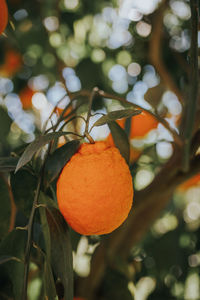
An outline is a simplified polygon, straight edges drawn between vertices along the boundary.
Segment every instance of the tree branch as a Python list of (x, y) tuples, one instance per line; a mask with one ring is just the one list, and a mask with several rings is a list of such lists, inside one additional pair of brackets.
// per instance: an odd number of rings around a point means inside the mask
[(35, 214), (38, 202), (40, 191), (42, 180), (42, 176), (40, 176), (38, 182), (37, 189), (35, 195), (33, 204), (29, 220), (27, 227), (28, 235), (27, 239), (25, 252), (24, 267), (24, 277), (22, 293), (22, 300), (27, 300), (27, 295), (28, 277), (30, 260), (30, 256), (32, 243), (33, 225)]
[(176, 187), (192, 176), (200, 171), (200, 156), (197, 156), (191, 164), (190, 171), (186, 174), (179, 171), (181, 163), (181, 159), (179, 151), (177, 151), (166, 165), (156, 177), (152, 183), (148, 187), (141, 191), (135, 193), (134, 202), (133, 207), (126, 222), (120, 227), (104, 239), (96, 250), (92, 258), (90, 275), (86, 279), (82, 279), (78, 282), (77, 293), (88, 298), (88, 300), (94, 300), (96, 292), (100, 286), (107, 266), (113, 264), (115, 259), (116, 255), (124, 259), (128, 257), (130, 250), (144, 235), (152, 223), (155, 219), (165, 207), (169, 201)]
[(164, 0), (161, 5), (159, 9), (157, 11), (154, 18), (153, 28), (150, 41), (149, 48), (149, 58), (152, 64), (153, 64), (157, 71), (160, 76), (165, 83), (165, 84), (178, 98), (181, 103), (183, 103), (183, 96), (180, 90), (175, 83), (165, 65), (163, 61), (162, 54), (161, 56), (163, 29), (163, 17), (167, 2), (168, 1)]
[[(172, 128), (171, 127), (167, 121), (157, 114), (153, 113), (153, 112), (146, 109), (136, 104), (134, 104), (130, 102), (124, 98), (120, 96), (112, 94), (105, 92), (102, 90), (98, 90), (97, 93), (101, 96), (108, 99), (113, 99), (121, 102), (125, 104), (128, 104), (134, 107), (145, 111), (149, 113), (150, 114), (162, 124), (172, 135), (176, 144), (181, 147), (182, 145), (183, 144), (181, 139), (175, 130)], [(91, 94), (91, 92), (87, 90), (81, 90), (80, 92), (74, 93), (72, 94), (73, 99), (80, 96), (89, 97)]]
[(195, 124), (197, 107), (198, 99), (198, 86), (199, 82), (198, 69), (198, 22), (199, 18), (198, 5), (198, 1), (194, 0), (190, 0), (191, 14), (191, 37), (190, 60), (190, 84), (189, 97), (186, 102), (184, 112), (183, 120), (184, 124), (183, 133), (184, 142), (183, 157), (183, 161), (182, 165), (185, 172), (189, 169), (189, 165), (191, 146), (191, 142), (193, 134)]

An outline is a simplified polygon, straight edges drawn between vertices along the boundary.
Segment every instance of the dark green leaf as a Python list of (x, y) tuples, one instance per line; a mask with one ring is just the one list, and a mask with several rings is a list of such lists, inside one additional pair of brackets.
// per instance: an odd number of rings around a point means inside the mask
[(44, 268), (44, 282), (45, 298), (46, 296), (48, 300), (55, 300), (56, 294), (57, 296), (55, 284), (51, 267), (50, 263), (46, 260), (45, 259)]
[(21, 300), (21, 295), (23, 283), (24, 266), (22, 262), (24, 259), (24, 252), (27, 236), (27, 231), (23, 230), (14, 230), (1, 242), (0, 247), (0, 256), (8, 256), (16, 258), (9, 261), (8, 260), (5, 264), (1, 264), (0, 268), (0, 272), (1, 276), (8, 277), (10, 280), (12, 284), (12, 289), (14, 296), (13, 298), (16, 300)]
[(43, 193), (41, 191), (39, 199), (39, 204), (41, 204), (44, 206), (39, 208), (41, 222), (43, 234), (44, 236), (46, 257), (48, 261), (49, 262), (50, 262), (51, 256), (50, 251), (51, 253), (51, 246), (50, 233), (49, 228), (46, 217), (45, 206), (51, 206), (53, 205), (49, 203), (49, 197), (48, 197)]
[[(47, 296), (49, 300), (54, 300), (56, 295), (56, 289), (51, 264), (51, 243), (49, 227), (47, 221), (45, 209), (44, 207), (40, 207), (39, 209), (42, 227), (43, 234), (45, 243), (45, 250), (46, 254), (44, 254), (45, 261), (44, 262), (44, 274), (43, 272), (44, 280), (44, 290), (45, 296)], [(46, 196), (43, 194), (41, 194), (39, 203), (44, 204), (46, 201)]]
[(46, 209), (46, 215), (49, 228), (51, 243), (51, 262), (53, 270), (57, 278), (59, 278), (64, 288), (64, 300), (73, 300), (73, 272), (72, 255), (72, 251), (70, 239), (69, 230), (67, 225), (63, 217), (57, 208), (50, 207)]
[(8, 188), (8, 184), (6, 183), (6, 179), (4, 179), (1, 175), (0, 178), (0, 239), (2, 239), (2, 237), (8, 233), (10, 221), (11, 209), (11, 205), (9, 193)]
[(80, 142), (78, 140), (74, 140), (67, 143), (53, 152), (53, 154), (48, 157), (46, 164), (46, 169), (45, 167), (46, 173), (46, 179), (48, 183), (51, 183), (59, 174), (61, 170), (64, 166), (70, 159), (77, 150)]
[(127, 163), (129, 163), (130, 153), (130, 146), (128, 138), (125, 132), (117, 123), (113, 121), (108, 123), (109, 128), (110, 128), (113, 139), (116, 146), (119, 150), (122, 156), (123, 156)]
[(10, 118), (5, 110), (1, 107), (0, 108), (0, 144), (1, 142), (3, 143), (7, 143), (7, 136), (9, 132), (10, 128), (10, 126), (12, 122), (11, 118)]
[(14, 171), (16, 167), (18, 160), (18, 158), (14, 157), (0, 157), (0, 172), (7, 172)]
[(23, 212), (27, 217), (28, 215), (29, 217), (32, 206), (36, 188), (37, 184), (37, 178), (35, 177), (27, 171), (25, 170), (20, 170), (19, 172), (15, 173), (11, 173), (11, 185), (14, 198), (17, 208)]
[(19, 160), (16, 168), (16, 172), (22, 167), (30, 161), (35, 153), (48, 143), (57, 138), (66, 134), (68, 133), (64, 132), (54, 132), (52, 133), (47, 133), (49, 134), (39, 136), (35, 141), (28, 145), (26, 149), (22, 155)]
[[(103, 280), (103, 299), (108, 300), (112, 299), (119, 300), (123, 299), (124, 300), (132, 300), (133, 298), (127, 286), (130, 279), (129, 279), (118, 271), (113, 268), (107, 268), (106, 273)], [(113, 282), (115, 287), (113, 289)], [(128, 269), (128, 264), (127, 267)]]
[(122, 109), (124, 110), (120, 110), (109, 112), (107, 115), (103, 116), (96, 121), (93, 126), (100, 126), (109, 123), (118, 119), (131, 117), (137, 115), (141, 113), (141, 110), (129, 109)]

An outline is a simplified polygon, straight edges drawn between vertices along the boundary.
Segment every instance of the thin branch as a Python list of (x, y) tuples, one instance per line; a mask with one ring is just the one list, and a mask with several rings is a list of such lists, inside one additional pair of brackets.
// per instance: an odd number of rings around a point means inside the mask
[[(53, 114), (54, 112), (55, 114), (57, 107), (58, 109), (58, 106), (63, 100), (67, 95), (66, 93), (58, 102), (54, 108), (53, 109), (50, 115), (46, 121), (41, 131), (42, 131), (43, 134), (45, 131), (45, 129), (49, 120), (50, 120)], [(71, 103), (70, 104), (71, 106)]]
[(199, 82), (198, 69), (198, 24), (199, 16), (198, 5), (198, 1), (194, 0), (190, 0), (191, 14), (191, 36), (190, 59), (190, 84), (189, 97), (187, 100), (185, 107), (185, 111), (184, 124), (185, 124), (183, 134), (184, 140), (183, 163), (182, 165), (185, 172), (189, 169), (190, 152), (191, 148), (191, 142), (193, 134), (195, 123), (197, 107), (198, 99), (198, 86)]
[(16, 212), (17, 210), (14, 200), (13, 194), (11, 188), (10, 183), (7, 177), (6, 175), (6, 177), (1, 173), (0, 172), (0, 176), (5, 183), (7, 187), (8, 191), (8, 193), (10, 200), (10, 206), (11, 210), (10, 217), (10, 222), (8, 232), (10, 232), (14, 229), (15, 225)]
[(22, 300), (27, 300), (27, 294), (28, 278), (29, 270), (30, 258), (32, 242), (33, 228), (33, 224), (36, 210), (38, 202), (40, 191), (42, 181), (43, 177), (41, 176), (40, 175), (38, 182), (36, 191), (32, 208), (29, 220), (27, 227), (28, 234), (25, 252), (24, 267), (24, 277), (22, 293)]
[(10, 232), (14, 229), (15, 225), (16, 214), (17, 210), (13, 195), (12, 190), (9, 182), (8, 184), (7, 182), (8, 186), (8, 190), (10, 199), (11, 207), (11, 214), (10, 219), (9, 232)]
[(88, 112), (86, 122), (85, 130), (84, 134), (88, 139), (91, 142), (89, 143), (94, 143), (94, 141), (90, 135), (89, 132), (89, 122), (91, 115), (92, 104), (95, 96), (98, 92), (100, 90), (96, 87), (94, 87), (90, 95), (89, 102)]
[(149, 56), (150, 60), (155, 67), (158, 73), (162, 79), (166, 86), (168, 86), (171, 91), (173, 91), (181, 103), (183, 103), (183, 96), (180, 90), (175, 83), (165, 65), (161, 54), (162, 43), (163, 29), (163, 17), (167, 2), (168, 1), (164, 0), (161, 5), (159, 9), (157, 11), (154, 18), (154, 22), (149, 47)]
[[(181, 161), (179, 150), (171, 159), (160, 173), (156, 177), (152, 183), (148, 187), (141, 191), (135, 192), (133, 207), (126, 222), (102, 241), (102, 242), (96, 250), (92, 258), (90, 275), (84, 279), (80, 279), (79, 283), (77, 287), (77, 292), (81, 295), (85, 296), (89, 300), (95, 299), (95, 295), (102, 282), (106, 267), (113, 264), (115, 259), (116, 255), (126, 260), (132, 247), (139, 241), (149, 229), (151, 224), (163, 209), (165, 208), (177, 186), (200, 171), (200, 156), (196, 157), (191, 164), (190, 170), (187, 174), (179, 172)], [(177, 165), (177, 159), (179, 163)]]
[(175, 142), (178, 146), (182, 146), (182, 141), (181, 139), (175, 130), (171, 128), (171, 127), (167, 121), (158, 115), (138, 105), (134, 104), (119, 96), (110, 94), (105, 92), (101, 90), (100, 92), (99, 90), (99, 95), (106, 98), (113, 99), (120, 101), (124, 103), (129, 104), (135, 107), (136, 108), (143, 110), (149, 113), (150, 114), (162, 124), (173, 136)]
[[(149, 113), (150, 114), (162, 124), (172, 135), (176, 144), (181, 147), (183, 144), (182, 140), (174, 129), (172, 128), (171, 127), (167, 121), (160, 116), (138, 105), (131, 102), (120, 96), (112, 94), (107, 93), (102, 90), (99, 90), (98, 93), (101, 96), (105, 98), (113, 100), (117, 100), (125, 104), (127, 104), (139, 109), (143, 110)], [(79, 96), (89, 97), (91, 94), (91, 92), (87, 90), (82, 90), (73, 94), (74, 97), (81, 97)]]

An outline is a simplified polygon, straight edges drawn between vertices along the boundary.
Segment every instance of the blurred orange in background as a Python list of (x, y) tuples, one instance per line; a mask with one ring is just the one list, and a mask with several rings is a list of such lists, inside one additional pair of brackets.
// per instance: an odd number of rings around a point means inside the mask
[(141, 114), (134, 116), (131, 120), (130, 139), (138, 138), (143, 137), (150, 131), (153, 129), (157, 128), (158, 122), (151, 114), (145, 111), (142, 111)]
[[(131, 118), (130, 130), (129, 137), (130, 140), (135, 139), (142, 138), (152, 130), (157, 128), (158, 122), (152, 115), (145, 111), (142, 111), (141, 114), (135, 116)], [(130, 162), (132, 162), (138, 159), (141, 153), (140, 149), (136, 149), (131, 146), (130, 149)], [(124, 130), (125, 128), (126, 119), (124, 117), (123, 119), (117, 120), (117, 122)], [(113, 146), (114, 142), (111, 134), (110, 133), (106, 140), (109, 145)]]
[(180, 185), (178, 189), (181, 191), (184, 191), (190, 188), (191, 187), (195, 186), (200, 185), (200, 173), (198, 174), (197, 174), (182, 184)]
[[(64, 110), (63, 108), (57, 107), (56, 109), (56, 113), (60, 116)], [(71, 111), (71, 107), (67, 109), (64, 114), (63, 117), (66, 117)]]
[(23, 88), (19, 94), (19, 96), (23, 106), (23, 109), (31, 109), (32, 105), (32, 98), (35, 92), (30, 88), (27, 85), (24, 89)]
[(5, 55), (5, 59), (4, 63), (0, 66), (0, 75), (6, 77), (13, 77), (20, 69), (22, 65), (22, 57), (20, 53), (14, 50), (8, 50)]

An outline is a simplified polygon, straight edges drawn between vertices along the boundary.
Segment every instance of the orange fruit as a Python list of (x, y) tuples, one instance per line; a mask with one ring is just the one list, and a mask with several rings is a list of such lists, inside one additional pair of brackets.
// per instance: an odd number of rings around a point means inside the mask
[[(158, 124), (158, 122), (152, 115), (145, 111), (142, 111), (141, 114), (132, 117), (131, 121), (131, 125), (129, 137), (130, 140), (136, 138), (141, 138), (145, 136), (149, 131), (156, 128)], [(131, 163), (135, 161), (140, 157), (141, 151), (130, 146), (130, 161)], [(111, 134), (109, 134), (106, 140), (107, 144), (113, 146), (114, 146), (114, 142)], [(123, 119), (117, 120), (117, 122), (124, 130), (126, 120), (124, 117)]]
[(19, 93), (19, 96), (23, 106), (23, 109), (30, 109), (32, 106), (32, 98), (34, 94), (34, 91), (27, 86)]
[(150, 130), (157, 128), (158, 122), (152, 115), (145, 111), (142, 111), (141, 114), (137, 115), (134, 118), (133, 116), (131, 122), (130, 139), (142, 137), (146, 135)]
[(57, 183), (57, 195), (58, 205), (60, 210), (67, 222), (73, 229), (81, 234), (88, 235), (97, 235), (109, 233), (121, 225), (127, 217), (132, 205), (133, 193), (132, 178), (127, 164), (117, 148), (108, 146), (106, 142), (101, 141), (93, 144), (82, 143), (77, 153), (73, 155), (70, 161), (64, 166)]
[[(152, 115), (145, 111), (142, 111), (140, 114), (135, 116), (131, 118), (131, 125), (129, 138), (131, 139), (144, 137), (150, 130), (157, 128), (158, 122)], [(125, 126), (126, 118), (123, 119), (117, 120), (117, 122), (124, 130)], [(109, 136), (108, 139), (111, 139), (111, 136)]]
[(11, 77), (17, 73), (20, 69), (22, 65), (22, 59), (21, 54), (17, 52), (14, 50), (10, 50), (6, 52), (5, 58), (5, 62), (0, 67), (0, 75), (6, 76), (7, 77)]
[(0, 34), (4, 31), (7, 25), (8, 21), (8, 10), (7, 5), (5, 0), (0, 0)]
[[(62, 113), (64, 109), (63, 109), (59, 107), (57, 107), (56, 110), (57, 114), (60, 116)], [(65, 117), (71, 112), (71, 108), (68, 108), (65, 112), (63, 117)]]
[(184, 191), (193, 186), (200, 185), (200, 174), (198, 174), (194, 176), (179, 186), (179, 190), (180, 190)]

